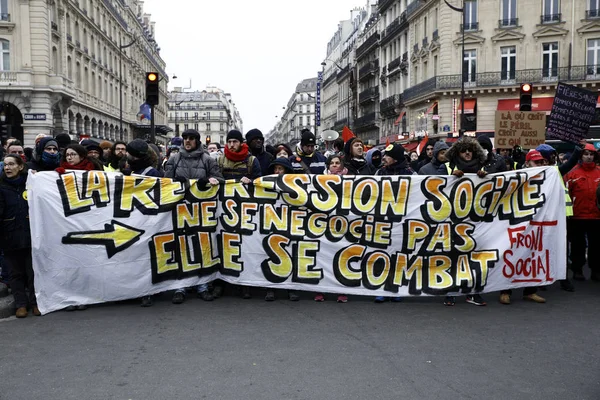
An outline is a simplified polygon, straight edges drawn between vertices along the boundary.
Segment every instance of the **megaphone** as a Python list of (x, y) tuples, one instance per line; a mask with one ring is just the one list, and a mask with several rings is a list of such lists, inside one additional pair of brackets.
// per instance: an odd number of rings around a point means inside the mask
[(322, 132), (322, 139), (325, 141), (332, 141), (336, 140), (339, 136), (339, 134), (337, 131), (331, 130), (326, 130)]

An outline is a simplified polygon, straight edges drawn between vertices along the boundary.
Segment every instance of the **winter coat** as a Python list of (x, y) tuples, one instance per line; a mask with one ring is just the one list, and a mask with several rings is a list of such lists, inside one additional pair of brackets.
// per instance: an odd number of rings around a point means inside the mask
[(25, 177), (22, 183), (15, 186), (8, 183), (4, 172), (0, 178), (0, 249), (9, 250), (26, 249), (31, 247), (31, 240), (29, 216), (28, 203), (24, 196), (26, 192), (26, 184), (27, 172), (25, 171), (20, 175)]
[(370, 164), (365, 160), (362, 162), (352, 159), (345, 162), (345, 166), (348, 171), (348, 175), (373, 175), (376, 173), (377, 169)]
[(600, 211), (596, 205), (596, 193), (600, 180), (600, 168), (593, 163), (581, 163), (564, 176), (565, 184), (568, 188), (570, 196), (573, 202), (573, 219), (600, 219)]
[(379, 169), (376, 173), (376, 175), (384, 176), (399, 175), (413, 175), (417, 174), (408, 166), (408, 161), (407, 163), (406, 159), (402, 162), (398, 162), (394, 164), (390, 167), (383, 167)]
[(243, 160), (239, 161), (231, 160), (224, 155), (219, 157), (217, 161), (218, 168), (219, 168), (223, 178), (227, 180), (231, 179), (235, 180), (239, 180), (243, 177), (246, 177), (252, 180), (256, 179), (262, 176), (262, 173), (259, 161), (255, 156), (250, 154)]
[(507, 168), (505, 158), (497, 154), (490, 152), (488, 155), (487, 159), (483, 168), (486, 172), (491, 174), (501, 172), (507, 171)]
[(263, 150), (260, 154), (255, 154), (253, 153), (251, 154), (255, 156), (259, 163), (261, 171), (261, 176), (265, 176), (268, 175), (269, 167), (274, 158), (271, 154)]
[(419, 169), (418, 174), (421, 175), (448, 175), (446, 164), (439, 161), (437, 157), (440, 151), (444, 150), (448, 150), (448, 145), (443, 141), (437, 141), (434, 146), (432, 161)]
[(299, 156), (295, 159), (292, 160), (292, 165), (296, 173), (305, 173), (301, 162), (297, 161), (297, 158), (299, 158), (308, 168), (311, 174), (323, 174), (326, 168), (326, 158), (319, 152), (316, 151), (309, 156), (297, 154)]
[(223, 178), (216, 160), (211, 157), (204, 149), (200, 147), (190, 152), (182, 148), (179, 153), (172, 155), (166, 163), (165, 166), (164, 176), (168, 178), (182, 177), (188, 179), (208, 180), (210, 178)]

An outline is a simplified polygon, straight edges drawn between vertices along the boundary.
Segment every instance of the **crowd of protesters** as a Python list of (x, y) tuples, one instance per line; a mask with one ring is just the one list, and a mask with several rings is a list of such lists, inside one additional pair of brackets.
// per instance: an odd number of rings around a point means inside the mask
[[(23, 319), (31, 309), (33, 315), (40, 315), (35, 296), (26, 184), (28, 171), (55, 171), (62, 174), (69, 170), (91, 170), (169, 178), (182, 182), (195, 178), (206, 185), (217, 185), (225, 179), (234, 179), (246, 184), (263, 175), (296, 173), (350, 175), (453, 175), (476, 174), (480, 177), (511, 170), (541, 166), (555, 166), (564, 178), (567, 222), (567, 236), (570, 247), (568, 265), (574, 280), (586, 280), (582, 269), (586, 263), (591, 267), (591, 280), (600, 281), (600, 249), (593, 245), (600, 236), (600, 186), (600, 170), (598, 153), (593, 145), (583, 142), (575, 146), (570, 154), (558, 154), (552, 146), (545, 144), (526, 153), (517, 147), (510, 149), (494, 149), (491, 139), (484, 135), (477, 138), (464, 136), (449, 145), (444, 139), (427, 141), (421, 154), (414, 152), (407, 153), (402, 145), (393, 143), (380, 148), (367, 149), (361, 138), (353, 137), (345, 142), (340, 138), (326, 146), (331, 149), (323, 153), (317, 150), (317, 137), (308, 130), (302, 131), (301, 138), (294, 148), (285, 143), (266, 147), (262, 132), (255, 128), (244, 135), (238, 130), (228, 132), (224, 149), (217, 143), (201, 144), (199, 131), (191, 129), (172, 139), (163, 156), (160, 148), (141, 139), (135, 139), (128, 143), (122, 141), (97, 143), (91, 140), (72, 141), (69, 135), (61, 134), (55, 137), (38, 135), (33, 149), (24, 148), (16, 139), (9, 139), (2, 148), (0, 184), (0, 243), (2, 280), (10, 285), (16, 303), (16, 316)], [(194, 287), (197, 297), (210, 302), (224, 294), (225, 282), (213, 282)], [(523, 298), (538, 303), (545, 301), (533, 287), (524, 289)], [(182, 304), (191, 290), (179, 289), (172, 294), (173, 304)], [(487, 305), (481, 294), (467, 295), (466, 302), (479, 306)], [(503, 304), (511, 304), (511, 290), (501, 291), (499, 301)], [(559, 282), (562, 289), (571, 292), (575, 290), (569, 278)], [(250, 287), (238, 287), (243, 299), (251, 298)], [(275, 290), (267, 289), (265, 301), (276, 300)], [(153, 300), (151, 295), (141, 299), (141, 306), (152, 306)], [(290, 290), (286, 292), (289, 300), (299, 301), (298, 293)], [(455, 297), (447, 296), (443, 303), (448, 306), (455, 306)], [(324, 293), (315, 293), (314, 301), (325, 301)], [(84, 310), (86, 305), (67, 307), (67, 311)], [(337, 301), (343, 303), (349, 301), (346, 295), (337, 295)], [(376, 296), (375, 302), (381, 303), (389, 299)], [(401, 301), (401, 297), (391, 297), (391, 301)]]

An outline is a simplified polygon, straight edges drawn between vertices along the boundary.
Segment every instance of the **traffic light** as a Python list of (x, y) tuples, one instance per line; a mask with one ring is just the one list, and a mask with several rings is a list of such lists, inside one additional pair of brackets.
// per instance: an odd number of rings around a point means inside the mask
[(532, 111), (533, 86), (529, 83), (525, 83), (520, 85), (520, 104), (519, 111)]
[(208, 146), (211, 142), (211, 137), (209, 136), (207, 136), (205, 140), (206, 146)]
[(154, 72), (147, 72), (146, 75), (146, 102), (148, 105), (155, 106), (159, 104), (159, 77), (158, 73)]

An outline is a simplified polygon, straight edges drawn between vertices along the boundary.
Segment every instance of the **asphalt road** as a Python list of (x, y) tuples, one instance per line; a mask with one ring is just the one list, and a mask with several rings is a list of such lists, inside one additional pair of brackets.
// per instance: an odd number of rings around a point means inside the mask
[(578, 282), (576, 294), (560, 291), (557, 285), (542, 293), (549, 301), (545, 304), (524, 303), (515, 292), (512, 306), (502, 306), (497, 301), (497, 293), (487, 295), (488, 307), (476, 307), (458, 300), (454, 308), (441, 306), (441, 299), (407, 299), (402, 303), (375, 304), (365, 299), (351, 298), (348, 304), (314, 303), (308, 295), (295, 304), (284, 299), (268, 304), (257, 296), (250, 301), (228, 296), (208, 304), (192, 297), (182, 305), (171, 305), (169, 296), (161, 296), (152, 308), (142, 308), (135, 301), (97, 306), (84, 311), (58, 312), (42, 317), (1, 320), (0, 400), (35, 399), (340, 399), (591, 399), (600, 399), (600, 317), (600, 283)]

